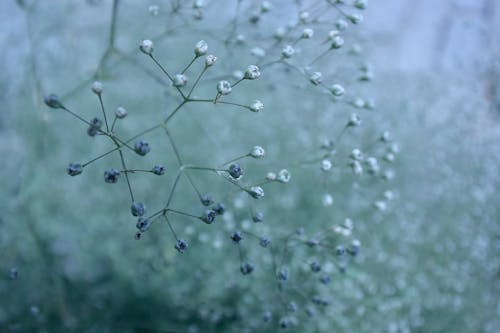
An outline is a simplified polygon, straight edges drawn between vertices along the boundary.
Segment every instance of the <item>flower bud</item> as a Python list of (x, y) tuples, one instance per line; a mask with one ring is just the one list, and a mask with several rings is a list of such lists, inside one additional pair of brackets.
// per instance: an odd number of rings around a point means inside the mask
[(212, 66), (216, 63), (217, 59), (217, 57), (213, 55), (207, 55), (205, 61), (205, 66), (208, 67)]
[(246, 79), (251, 80), (258, 79), (260, 76), (260, 72), (259, 67), (258, 67), (254, 65), (250, 65), (245, 72), (244, 77)]
[(115, 112), (115, 116), (119, 119), (121, 119), (125, 118), (128, 114), (127, 110), (123, 107), (121, 107), (121, 106), (117, 108)]
[(361, 119), (356, 113), (352, 113), (350, 117), (347, 124), (348, 127), (356, 127), (360, 125), (361, 123)]
[(100, 95), (102, 93), (103, 89), (103, 84), (99, 81), (94, 81), (91, 86), (91, 90), (97, 95)]
[(139, 47), (141, 51), (145, 54), (150, 55), (152, 54), (154, 47), (154, 45), (152, 41), (150, 40), (144, 40), (140, 43)]
[(321, 84), (322, 82), (322, 73), (320, 72), (313, 72), (309, 78), (309, 80), (312, 84), (317, 85)]
[(264, 197), (265, 194), (263, 189), (259, 186), (252, 186), (248, 191), (249, 194), (255, 199), (259, 199), (263, 197)]
[(45, 104), (51, 108), (57, 109), (60, 108), (64, 108), (64, 107), (60, 101), (58, 96), (54, 94), (50, 94), (50, 95), (44, 97), (44, 100)]
[(286, 45), (282, 50), (282, 54), (283, 58), (287, 58), (286, 59), (290, 58), (294, 55), (295, 51), (295, 49), (290, 45)]
[(222, 95), (226, 95), (230, 93), (232, 89), (231, 85), (228, 81), (224, 80), (221, 80), (217, 85), (217, 89), (218, 93)]
[(256, 100), (252, 102), (252, 103), (249, 107), (249, 109), (253, 112), (258, 112), (262, 111), (264, 106), (262, 102), (260, 100)]
[(283, 183), (288, 183), (290, 180), (291, 176), (290, 172), (286, 169), (281, 169), (283, 170), (280, 170), (277, 177), (277, 181)]
[(196, 43), (194, 50), (195, 55), (198, 57), (206, 54), (208, 50), (208, 45), (204, 40), (200, 40), (200, 41)]
[(263, 158), (265, 155), (265, 149), (260, 146), (254, 146), (250, 152), (250, 156), (254, 158)]
[(344, 44), (344, 40), (341, 36), (337, 36), (332, 39), (331, 46), (332, 49), (337, 49), (341, 48)]
[(304, 39), (308, 39), (312, 38), (314, 34), (314, 30), (309, 28), (305, 28), (307, 29), (304, 29), (301, 35), (301, 38)]
[(187, 83), (187, 76), (183, 74), (176, 74), (173, 79), (173, 86), (178, 87), (182, 87), (186, 85)]

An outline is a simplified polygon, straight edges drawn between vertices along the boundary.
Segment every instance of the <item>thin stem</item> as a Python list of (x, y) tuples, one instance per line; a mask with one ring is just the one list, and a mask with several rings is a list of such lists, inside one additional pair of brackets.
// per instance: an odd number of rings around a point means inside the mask
[(166, 208), (167, 213), (169, 211), (176, 214), (185, 216), (194, 218), (198, 219), (201, 217), (192, 214), (180, 211), (173, 209), (168, 208), (167, 210)]
[(239, 156), (228, 161), (220, 165), (222, 166), (232, 163), (247, 157), (251, 155), (249, 154), (244, 154), (246, 155)]
[(90, 126), (92, 126), (92, 124), (88, 121), (84, 119), (75, 113), (65, 107), (61, 108), (66, 111), (81, 121)]
[(115, 124), (118, 118), (116, 116), (115, 114), (111, 128), (111, 132), (113, 132)]
[(179, 240), (176, 233), (175, 232), (167, 216), (165, 215), (162, 216), (165, 218), (165, 219), (167, 223), (169, 228), (173, 235), (176, 241), (180, 241)]
[(206, 71), (208, 67), (206, 66), (205, 66), (198, 76), (196, 80), (190, 90), (186, 98), (189, 99), (192, 93), (199, 82), (201, 78)]
[(187, 103), (188, 101), (186, 98), (182, 103), (177, 106), (168, 117), (164, 120), (163, 124), (167, 124), (172, 117), (181, 109), (183, 105)]
[[(155, 63), (169, 79), (173, 84), (174, 81), (172, 77), (166, 70), (156, 59), (152, 54), (149, 54), (150, 57)], [(182, 91), (179, 87), (175, 87), (180, 94), (185, 101), (186, 99), (186, 97)]]
[(114, 0), (113, 3), (112, 11), (111, 22), (109, 37), (109, 46), (110, 48), (114, 48), (116, 29), (117, 13), (119, 0)]
[(333, 49), (331, 48), (329, 48), (323, 52), (319, 55), (312, 61), (307, 65), (310, 66), (312, 65), (327, 54), (329, 54), (327, 53)]
[(154, 126), (153, 126), (141, 132), (126, 140), (125, 143), (128, 143), (136, 139), (141, 136), (157, 129), (163, 126), (163, 124), (159, 124)]
[(121, 149), (117, 147), (103, 154), (102, 154), (95, 158), (83, 164), (82, 163), (82, 167), (85, 167), (90, 164), (110, 154), (115, 151)]
[(103, 104), (101, 92), (100, 94), (99, 92), (98, 96), (100, 103), (101, 108), (104, 118), (107, 132), (109, 132), (109, 128), (106, 115), (105, 109)]
[[(129, 179), (128, 174), (129, 173), (125, 173), (125, 177), (127, 182), (128, 187), (132, 203), (133, 202), (135, 201), (134, 198), (132, 190)], [(123, 153), (120, 149), (119, 151), (120, 157), (123, 169), (127, 170), (125, 163), (123, 155)]]
[(194, 57), (186, 67), (182, 70), (181, 74), (184, 74), (195, 61), (199, 56), (195, 55)]

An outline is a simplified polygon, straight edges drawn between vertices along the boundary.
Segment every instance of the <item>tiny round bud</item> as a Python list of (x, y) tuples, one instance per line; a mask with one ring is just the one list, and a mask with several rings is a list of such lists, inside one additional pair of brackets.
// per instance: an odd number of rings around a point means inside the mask
[(87, 130), (87, 134), (92, 137), (94, 137), (100, 130), (102, 126), (102, 122), (99, 118), (95, 117), (90, 122), (89, 126)]
[(212, 207), (212, 210), (218, 215), (223, 215), (226, 209), (223, 203), (218, 203)]
[(205, 66), (208, 67), (212, 66), (216, 63), (217, 59), (217, 57), (213, 55), (207, 55), (205, 61)]
[(260, 72), (259, 67), (258, 67), (255, 65), (249, 65), (247, 69), (244, 74), (244, 78), (250, 80), (258, 79), (260, 76)]
[(139, 155), (144, 156), (148, 153), (150, 152), (150, 147), (148, 142), (144, 140), (138, 140), (140, 141), (136, 141), (134, 145), (134, 151)]
[(231, 85), (228, 81), (224, 80), (221, 80), (217, 85), (217, 89), (218, 93), (222, 95), (226, 95), (230, 93), (232, 89)]
[(376, 209), (380, 211), (385, 211), (387, 209), (387, 205), (385, 201), (375, 201), (377, 202), (373, 202), (375, 203), (373, 204)]
[(204, 1), (202, 0), (195, 0), (193, 3), (193, 8), (196, 9), (200, 9), (204, 7)]
[(151, 220), (147, 218), (141, 217), (139, 217), (136, 224), (136, 228), (139, 229), (140, 232), (143, 233), (148, 230), (151, 224)]
[(253, 112), (261, 112), (263, 110), (264, 106), (264, 104), (259, 100), (255, 100), (250, 104), (249, 109)]
[(385, 190), (383, 194), (385, 199), (389, 200), (389, 201), (394, 199), (394, 193), (392, 191), (388, 190), (386, 192)]
[(309, 78), (309, 80), (312, 84), (317, 85), (321, 84), (322, 82), (322, 73), (320, 72), (313, 72)]
[(279, 270), (278, 274), (278, 278), (280, 281), (284, 281), (288, 280), (288, 270), (284, 268), (280, 270)]
[(260, 146), (254, 146), (250, 152), (250, 156), (254, 158), (263, 158), (265, 155), (265, 149)]
[(241, 273), (244, 275), (248, 275), (252, 273), (254, 269), (254, 266), (252, 264), (248, 263), (243, 263), (240, 268)]
[(331, 170), (332, 166), (332, 162), (329, 159), (325, 159), (321, 161), (321, 168), (323, 171), (327, 171)]
[(354, 24), (358, 24), (362, 22), (363, 20), (363, 16), (361, 14), (355, 13), (346, 16), (349, 21)]
[(158, 5), (150, 5), (148, 8), (149, 13), (153, 16), (157, 16), (159, 13), (159, 9), (160, 9)]
[(155, 165), (151, 171), (156, 175), (163, 175), (165, 172), (165, 167), (161, 165)]
[(358, 161), (356, 160), (350, 163), (351, 167), (354, 174), (359, 176), (360, 175), (363, 173), (363, 169), (361, 163)]
[(206, 54), (208, 50), (208, 45), (204, 40), (200, 40), (200, 41), (196, 43), (194, 50), (195, 55), (198, 57)]
[(270, 11), (272, 7), (271, 3), (268, 1), (263, 1), (260, 6), (260, 9), (261, 13), (266, 13)]
[(307, 29), (304, 29), (301, 35), (301, 38), (305, 39), (309, 39), (313, 37), (314, 33), (314, 30), (309, 28), (305, 28)]
[(299, 15), (299, 19), (301, 23), (306, 23), (310, 16), (309, 12), (306, 11), (302, 11)]
[(141, 202), (133, 202), (131, 206), (131, 214), (134, 216), (142, 216), (146, 213), (146, 209), (145, 205)]
[(174, 247), (178, 252), (182, 254), (188, 247), (188, 245), (187, 241), (181, 239), (179, 240), (178, 240)]
[(282, 27), (278, 27), (280, 28), (277, 28), (273, 36), (274, 36), (274, 38), (280, 41), (281, 40), (285, 37), (286, 33), (286, 29)]
[(67, 173), (71, 176), (75, 176), (81, 174), (83, 171), (83, 166), (79, 163), (70, 163), (67, 169)]
[(368, 172), (371, 174), (377, 174), (380, 169), (380, 167), (376, 158), (374, 157), (368, 157), (365, 161), (368, 167)]
[(348, 24), (345, 20), (341, 19), (337, 20), (335, 24), (336, 28), (340, 31), (343, 31), (347, 28)]
[(263, 222), (264, 218), (264, 214), (261, 212), (255, 212), (252, 217), (252, 219), (254, 223), (258, 223)]
[(365, 101), (364, 100), (360, 98), (356, 98), (352, 103), (353, 106), (359, 109), (363, 108), (365, 104)]
[(330, 31), (329, 31), (327, 39), (331, 41), (333, 41), (334, 38), (340, 35), (340, 32), (337, 30), (332, 30)]
[(291, 176), (290, 172), (286, 169), (281, 169), (283, 170), (280, 170), (277, 177), (277, 181), (283, 183), (288, 183), (290, 180)]
[(330, 91), (335, 97), (339, 97), (345, 94), (345, 89), (339, 84), (335, 84), (330, 87)]
[(321, 271), (321, 265), (317, 262), (315, 261), (311, 263), (310, 266), (312, 272), (316, 273), (320, 271)]
[(278, 178), (277, 177), (276, 173), (272, 172), (270, 172), (266, 174), (266, 180), (273, 181), (274, 181)]
[(51, 108), (57, 109), (60, 108), (64, 108), (64, 107), (60, 101), (58, 96), (54, 94), (50, 94), (50, 95), (44, 97), (44, 103)]
[(359, 149), (355, 148), (356, 149), (353, 149), (350, 155), (351, 158), (357, 161), (362, 161), (363, 159), (363, 155), (361, 151)]
[(290, 45), (286, 45), (282, 50), (282, 54), (283, 58), (287, 58), (286, 59), (290, 58), (294, 55), (295, 51), (295, 49)]
[(235, 39), (236, 39), (236, 43), (240, 44), (244, 44), (246, 39), (244, 35), (242, 34), (238, 34)]
[(250, 50), (252, 51), (250, 51), (253, 56), (260, 58), (264, 58), (266, 55), (266, 51), (263, 49), (259, 47), (255, 47)]
[(113, 168), (110, 169), (105, 171), (104, 174), (104, 179), (106, 183), (117, 183), (118, 180), (121, 172)]
[(91, 89), (95, 94), (100, 95), (102, 93), (103, 89), (103, 85), (100, 81), (96, 81), (92, 83), (91, 88)]
[(392, 140), (391, 133), (388, 131), (384, 131), (381, 136), (380, 139), (383, 142), (390, 142)]
[(361, 119), (356, 113), (352, 113), (348, 121), (347, 126), (352, 127), (356, 127), (360, 125), (361, 123)]
[(248, 191), (249, 194), (255, 199), (259, 199), (263, 197), (264, 197), (265, 194), (263, 189), (259, 186), (252, 186)]
[(395, 158), (395, 155), (391, 153), (386, 153), (388, 154), (384, 155), (384, 160), (388, 162), (393, 162)]
[(213, 210), (205, 210), (200, 218), (204, 223), (209, 224), (213, 223), (217, 215), (217, 213)]
[(344, 246), (340, 245), (338, 246), (337, 246), (336, 250), (336, 254), (340, 256), (345, 254), (345, 250)]
[(243, 171), (239, 164), (238, 163), (235, 163), (231, 164), (227, 170), (227, 171), (232, 178), (236, 180), (238, 180), (242, 177), (243, 173)]
[(186, 85), (188, 80), (187, 81), (187, 76), (183, 74), (176, 74), (173, 79), (173, 86), (178, 87), (182, 87)]
[(367, 0), (355, 0), (354, 3), (354, 7), (358, 8), (359, 9), (366, 9), (367, 4)]
[(322, 198), (322, 202), (323, 206), (328, 207), (332, 205), (333, 205), (334, 200), (332, 195), (327, 193), (328, 194), (324, 194)]
[(267, 248), (271, 242), (271, 240), (270, 239), (266, 237), (262, 237), (259, 242), (259, 243), (262, 247)]
[(230, 237), (231, 238), (233, 242), (238, 243), (243, 239), (243, 237), (241, 233), (242, 232), (237, 231), (233, 233), (232, 233)]
[(151, 40), (147, 40), (147, 39), (141, 42), (139, 46), (140, 49), (144, 54), (151, 55), (153, 51), (154, 47), (153, 43)]
[(117, 108), (115, 112), (115, 115), (118, 119), (122, 119), (124, 118), (128, 115), (128, 111), (123, 107), (121, 106)]
[(341, 48), (344, 44), (344, 40), (341, 36), (337, 36), (332, 39), (331, 46), (332, 49), (337, 49)]
[(200, 200), (203, 206), (209, 206), (213, 204), (214, 202), (213, 197), (211, 195), (207, 194), (201, 196)]

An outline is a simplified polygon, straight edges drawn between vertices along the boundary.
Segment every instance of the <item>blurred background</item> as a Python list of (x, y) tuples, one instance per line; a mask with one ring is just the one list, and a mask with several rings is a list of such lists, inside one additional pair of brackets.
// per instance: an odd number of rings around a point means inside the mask
[[(110, 148), (107, 142), (89, 139), (83, 126), (63, 112), (45, 107), (42, 97), (52, 92), (60, 95), (64, 104), (87, 118), (99, 115), (98, 101), (89, 86), (97, 78), (105, 84), (104, 101), (110, 111), (123, 104), (131, 113), (117, 131), (128, 137), (164, 118), (179, 103), (162, 74), (136, 47), (141, 39), (152, 38), (156, 53), (167, 68), (181, 68), (191, 59), (194, 43), (203, 38), (220, 61), (200, 84), (198, 94), (213, 98), (216, 82), (253, 63), (263, 64), (279, 55), (282, 43), (272, 38), (276, 28), (290, 24), (292, 33), (309, 26), (315, 29), (316, 44), (297, 43), (298, 66), (317, 54), (326, 35), (343, 16), (338, 10), (327, 11), (319, 22), (298, 19), (303, 12), (330, 8), (327, 1), (270, 1), (272, 8), (255, 23), (251, 22), (262, 1), (205, 1), (201, 9), (193, 1), (116, 1), (116, 33), (109, 44), (113, 10), (112, 0), (64, 1), (7, 0), (0, 3), (1, 49), (0, 168), (0, 332), (277, 332), (285, 318), (294, 332), (498, 332), (500, 328), (500, 155), (500, 2), (493, 0), (370, 0), (362, 13), (364, 21), (341, 32), (346, 43), (336, 57), (321, 59), (312, 70), (321, 70), (326, 83), (342, 82), (348, 92), (339, 102), (290, 70), (269, 71), (255, 82), (245, 82), (227, 98), (244, 104), (260, 98), (266, 106), (261, 114), (202, 105), (186, 109), (170, 127), (184, 159), (201, 166), (216, 165), (240, 155), (257, 143), (267, 149), (264, 161), (245, 161), (245, 182), (262, 178), (268, 172), (288, 168), (292, 173), (291, 183), (265, 185), (266, 201), (256, 203), (212, 176), (193, 175), (197, 184), (227, 206), (228, 211), (212, 229), (183, 219), (173, 222), (178, 234), (190, 241), (189, 251), (181, 255), (174, 250), (175, 240), (164, 225), (155, 225), (140, 242), (133, 240), (135, 221), (130, 215), (125, 184), (103, 184), (102, 171), (120, 162), (116, 155), (73, 178), (65, 170), (69, 162), (87, 160)], [(177, 166), (164, 132), (151, 133), (152, 153), (145, 158), (127, 157), (137, 167), (150, 168), (155, 162), (167, 165), (165, 180), (143, 176), (133, 177), (134, 190), (155, 211), (169, 192)], [(326, 250), (296, 246), (286, 256), (281, 243), (301, 227), (296, 242), (306, 242), (349, 217), (355, 224), (346, 241), (336, 235), (331, 244), (347, 246), (354, 239), (362, 243), (360, 254), (343, 261)], [(317, 160), (325, 140), (338, 138), (353, 108), (363, 119), (361, 128), (346, 133), (330, 156), (335, 168), (330, 174), (300, 161)], [(380, 160), (380, 176), (355, 178), (346, 163), (352, 148), (364, 148)], [(202, 207), (185, 179), (174, 201), (182, 210), (198, 212)], [(333, 282), (322, 286), (307, 268), (317, 259)], [(289, 285), (275, 280), (277, 258), (291, 271)], [(247, 277), (239, 272), (241, 253), (257, 265), (254, 275)], [(396, 146), (378, 146), (374, 144), (381, 132), (389, 130)], [(311, 310), (311, 295), (328, 295), (330, 305)], [(237, 229), (248, 233), (238, 251), (228, 236)], [(373, 78), (366, 84), (356, 79), (360, 67), (373, 69)], [(263, 252), (258, 237), (271, 236), (276, 251)], [(355, 99), (374, 100), (374, 107), (356, 107)], [(257, 210), (267, 216), (261, 225), (251, 221)], [(344, 3), (346, 12), (357, 12), (352, 0)], [(396, 155), (394, 163), (382, 162), (387, 152)], [(256, 46), (268, 51), (264, 57), (257, 55)], [(326, 195), (334, 196), (330, 205)]]

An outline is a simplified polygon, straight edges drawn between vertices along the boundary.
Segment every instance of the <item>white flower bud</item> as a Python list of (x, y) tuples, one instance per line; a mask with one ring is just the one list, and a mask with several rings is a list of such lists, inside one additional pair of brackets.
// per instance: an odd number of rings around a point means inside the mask
[(231, 84), (227, 81), (225, 80), (221, 80), (217, 85), (217, 89), (218, 93), (222, 95), (226, 95), (230, 93), (232, 90)]
[(204, 40), (200, 40), (200, 41), (196, 43), (194, 50), (195, 55), (198, 57), (206, 54), (208, 50), (208, 45)]
[(394, 199), (394, 193), (392, 191), (388, 190), (386, 190), (383, 195), (384, 195), (384, 196), (388, 201), (389, 199), (389, 201)]
[(255, 47), (251, 49), (251, 54), (256, 57), (261, 58), (265, 57), (266, 55), (266, 51), (260, 47)]
[(144, 40), (140, 43), (139, 47), (142, 52), (148, 55), (151, 55), (153, 51), (154, 47), (153, 42), (150, 40)]
[(343, 31), (347, 28), (348, 24), (345, 20), (341, 19), (337, 20), (335, 24), (336, 28), (340, 31)]
[(128, 114), (127, 110), (124, 107), (120, 106), (116, 109), (115, 114), (115, 115), (118, 119), (122, 119), (125, 118)]
[(202, 0), (195, 0), (193, 3), (193, 8), (196, 9), (200, 9), (204, 7), (204, 1)]
[(332, 195), (330, 194), (324, 194), (322, 198), (322, 202), (323, 206), (327, 207), (333, 205), (334, 200)]
[(380, 211), (385, 211), (387, 209), (387, 205), (385, 201), (380, 201), (382, 200), (374, 202), (374, 207)]
[(380, 167), (376, 158), (374, 157), (368, 157), (365, 161), (368, 167), (368, 172), (371, 174), (377, 174), (380, 169)]
[(186, 75), (182, 74), (176, 74), (173, 79), (173, 85), (176, 87), (182, 87), (186, 85), (187, 83), (187, 79)]
[(393, 170), (386, 170), (383, 174), (383, 178), (387, 180), (392, 180), (394, 178), (395, 174)]
[(283, 183), (287, 183), (290, 181), (291, 175), (288, 170), (284, 169), (280, 170), (277, 177), (277, 181)]
[(344, 221), (344, 227), (351, 230), (354, 228), (353, 222), (350, 218), (346, 218)]
[(236, 41), (236, 43), (240, 44), (244, 44), (246, 40), (245, 36), (242, 34), (238, 34), (235, 39)]
[(250, 156), (254, 158), (263, 158), (265, 155), (265, 149), (260, 146), (255, 146), (251, 149), (250, 154)]
[(331, 170), (332, 166), (332, 162), (329, 160), (327, 159), (325, 159), (321, 161), (321, 168), (323, 171), (327, 171)]
[(276, 173), (272, 172), (270, 172), (266, 174), (266, 180), (270, 181), (274, 181), (278, 178), (277, 177)]
[(356, 113), (352, 113), (348, 121), (347, 126), (352, 127), (356, 127), (360, 125), (361, 123), (361, 118)]
[(299, 19), (301, 23), (306, 23), (310, 16), (309, 12), (305, 11), (304, 11), (299, 14)]
[(360, 98), (356, 98), (352, 103), (353, 106), (359, 109), (364, 107), (365, 103), (365, 101), (364, 100)]
[(367, 3), (369, 1), (365, 0), (355, 0), (354, 5), (356, 8), (361, 9), (366, 9)]
[(331, 41), (333, 41), (334, 38), (340, 35), (340, 32), (337, 30), (332, 30), (330, 31), (329, 31), (327, 39)]
[(332, 39), (331, 46), (332, 49), (337, 49), (341, 48), (344, 44), (344, 40), (341, 36), (337, 36)]
[(330, 91), (334, 96), (339, 97), (345, 94), (345, 89), (339, 84), (335, 84), (330, 87)]
[(356, 149), (353, 149), (350, 155), (350, 157), (354, 160), (358, 161), (362, 161), (363, 159), (363, 155), (361, 151), (359, 149), (355, 148)]
[(389, 150), (390, 152), (394, 154), (398, 154), (400, 150), (399, 145), (396, 143), (394, 143), (390, 145)]
[(358, 24), (363, 21), (363, 16), (361, 14), (355, 13), (353, 14), (347, 15), (347, 19), (352, 23), (354, 24)]
[(263, 110), (264, 106), (264, 104), (259, 100), (254, 100), (249, 107), (249, 109), (253, 112), (261, 112)]
[(380, 139), (380, 141), (385, 142), (390, 142), (392, 140), (391, 133), (388, 131), (384, 131), (381, 136)]
[(261, 4), (260, 9), (261, 13), (266, 13), (270, 11), (272, 7), (271, 3), (268, 1), (263, 1)]
[(395, 158), (395, 155), (391, 153), (388, 153), (384, 156), (384, 160), (388, 162), (393, 162)]
[(245, 70), (244, 78), (250, 80), (258, 79), (260, 76), (260, 72), (259, 67), (258, 67), (255, 65), (249, 65), (246, 71)]
[(321, 84), (322, 82), (322, 73), (320, 72), (313, 72), (309, 78), (309, 80), (312, 84), (317, 85)]
[(157, 5), (150, 5), (148, 8), (149, 13), (153, 16), (157, 16), (159, 13), (159, 6)]
[(290, 45), (286, 45), (282, 50), (282, 56), (285, 58), (290, 58), (294, 55), (295, 51), (295, 49)]
[(302, 33), (301, 38), (305, 39), (309, 39), (313, 37), (314, 33), (314, 30), (309, 28), (305, 28)]
[(263, 198), (265, 194), (263, 189), (259, 186), (252, 186), (248, 191), (248, 192), (253, 198), (258, 199)]
[(96, 81), (92, 83), (91, 88), (91, 89), (95, 94), (100, 95), (102, 93), (103, 89), (103, 84), (101, 82), (97, 81)]
[(363, 169), (361, 163), (359, 161), (355, 160), (351, 162), (351, 167), (354, 174), (358, 176), (362, 174), (363, 173)]
[(277, 28), (273, 36), (274, 36), (274, 38), (278, 40), (281, 40), (285, 37), (286, 33), (286, 29), (284, 27), (280, 27), (278, 28)]
[(216, 63), (217, 59), (217, 57), (213, 55), (209, 54), (211, 55), (207, 55), (205, 61), (205, 66), (209, 67), (214, 65)]

